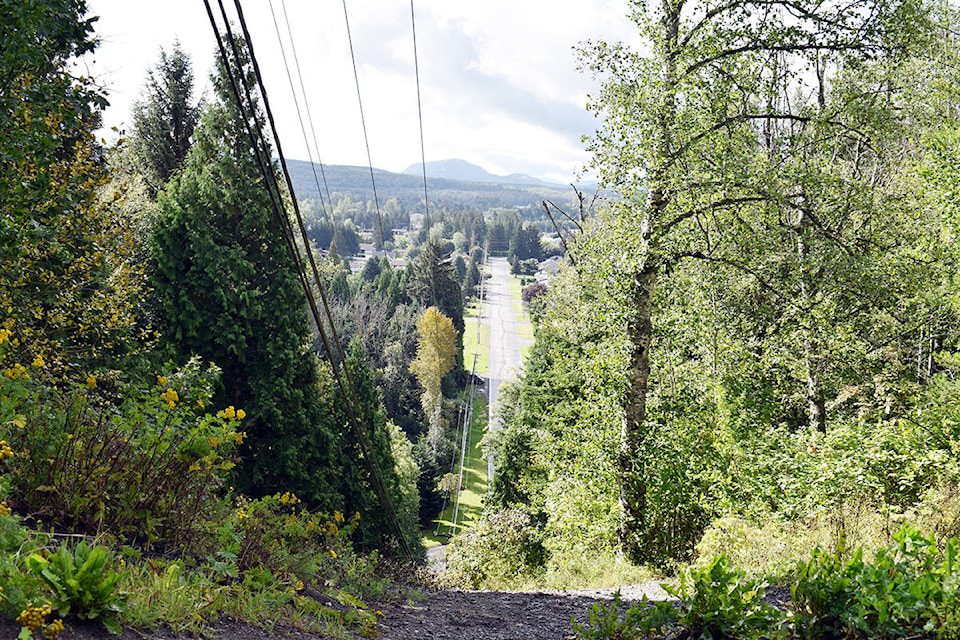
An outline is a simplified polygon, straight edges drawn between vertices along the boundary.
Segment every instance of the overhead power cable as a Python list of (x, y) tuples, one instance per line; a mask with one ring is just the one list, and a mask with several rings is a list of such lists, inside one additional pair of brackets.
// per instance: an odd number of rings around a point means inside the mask
[(346, 0), (342, 1), (343, 6), (346, 28), (357, 94), (359, 111), (364, 139), (375, 204), (380, 231), (381, 243), (385, 244), (387, 240), (384, 234), (383, 224), (376, 187), (376, 182), (374, 174), (367, 130), (364, 115), (358, 74), (347, 8)]
[[(320, 154), (318, 140), (314, 126), (295, 44), (286, 9), (285, 0), (281, 0), (281, 7), (290, 45), (295, 70), (299, 81), (300, 89), (309, 126), (313, 141), (313, 147), (317, 152), (317, 162), (320, 166), (320, 175), (324, 181), (322, 190), (316, 164), (314, 164), (310, 141), (308, 137), (287, 58), (274, 8), (273, 0), (269, 0), (269, 6), (290, 88), (311, 167), (321, 204), (321, 208), (326, 216), (329, 210), (329, 218), (331, 225), (331, 234), (334, 230), (333, 205)], [(323, 198), (325, 192), (328, 203), (325, 207)]]
[(413, 0), (410, 0), (411, 19), (411, 23), (413, 38), (413, 48), (418, 111), (419, 131), (421, 154), (421, 163), (423, 180), (424, 196), (424, 210), (425, 212), (424, 223), (429, 235), (430, 224), (427, 183), (427, 175), (425, 154), (422, 111), (419, 72), (418, 55), (416, 39), (416, 29), (414, 5)]
[[(234, 0), (246, 45), (284, 174), (305, 248), (325, 309), (334, 342), (340, 354), (338, 358), (328, 337), (296, 243), (294, 230), (283, 206), (277, 177), (270, 162), (267, 145), (260, 125), (255, 122), (258, 132), (254, 133), (247, 111), (254, 117), (256, 112), (249, 88), (241, 76), (240, 81), (247, 99), (246, 108), (215, 18), (209, 0), (204, 0), (210, 22), (216, 36), (221, 57), (235, 98), (256, 156), (258, 164), (285, 239), (292, 256), (299, 280), (304, 289), (312, 316), (330, 360), (336, 382), (344, 401), (348, 419), (360, 445), (362, 455), (369, 472), (371, 484), (386, 513), (388, 523), (395, 529), (400, 546), (408, 556), (411, 552), (385, 484), (370, 436), (358, 418), (359, 406), (349, 368), (345, 363), (327, 300), (306, 235), (305, 228), (281, 146), (250, 36), (239, 0)], [(225, 30), (238, 65), (242, 70), (243, 65), (222, 0), (217, 0)]]

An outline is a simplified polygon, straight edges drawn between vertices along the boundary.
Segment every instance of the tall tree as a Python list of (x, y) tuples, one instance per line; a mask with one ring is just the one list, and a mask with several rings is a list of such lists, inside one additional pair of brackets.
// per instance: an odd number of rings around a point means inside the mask
[(0, 0), (0, 309), (8, 328), (13, 327), (18, 353), (10, 356), (40, 365), (51, 375), (77, 374), (107, 364), (123, 353), (135, 323), (133, 306), (140, 295), (142, 271), (130, 258), (133, 244), (128, 229), (115, 209), (99, 198), (99, 188), (106, 180), (104, 151), (94, 137), (106, 99), (89, 78), (75, 77), (75, 58), (94, 50), (93, 23), (82, 0), (22, 1)]
[[(829, 121), (833, 114), (811, 110), (809, 78), (817, 79), (816, 89), (825, 93), (832, 72), (859, 59), (888, 54), (924, 23), (917, 3), (856, 0), (851, 4), (802, 0), (774, 1), (741, 0), (691, 4), (682, 0), (634, 1), (631, 16), (649, 45), (649, 54), (640, 54), (620, 45), (588, 44), (583, 48), (584, 66), (603, 78), (601, 93), (592, 103), (593, 111), (603, 118), (603, 125), (591, 142), (594, 165), (606, 186), (619, 192), (619, 235), (637, 240), (622, 263), (625, 269), (616, 286), (628, 309), (625, 319), (628, 359), (618, 474), (622, 510), (621, 543), (632, 559), (641, 560), (658, 554), (649, 545), (646, 490), (643, 452), (650, 429), (646, 424), (657, 280), (686, 256), (710, 257), (743, 212), (782, 202), (785, 196), (765, 182), (770, 170), (760, 146), (766, 131), (785, 123)], [(786, 134), (778, 143), (788, 145), (797, 141)], [(800, 100), (780, 100), (785, 90)], [(850, 120), (838, 122), (838, 128), (850, 129)], [(812, 100), (824, 102), (815, 91)]]
[(161, 48), (158, 64), (148, 72), (143, 97), (133, 104), (133, 132), (132, 149), (150, 190), (155, 195), (183, 163), (191, 144), (191, 137), (199, 117), (199, 107), (192, 101), (194, 78), (190, 59), (177, 42), (169, 54)]
[[(159, 195), (160, 217), (152, 242), (156, 265), (154, 283), (166, 323), (165, 338), (182, 357), (198, 354), (223, 368), (223, 389), (216, 400), (245, 410), (247, 435), (237, 473), (238, 489), (257, 495), (289, 490), (319, 508), (341, 508), (340, 496), (349, 488), (341, 486), (338, 466), (346, 463), (337, 456), (339, 424), (319, 391), (317, 363), (305, 346), (310, 333), (305, 313), (306, 300), (243, 121), (247, 117), (255, 130), (264, 124), (261, 113), (241, 113), (231, 91), (225, 67), (221, 64), (212, 79), (216, 99), (206, 108), (182, 169)], [(252, 73), (236, 73), (241, 81), (253, 85)]]
[(452, 321), (458, 333), (462, 333), (464, 328), (462, 295), (456, 270), (452, 259), (438, 240), (431, 238), (424, 244), (413, 270), (413, 274), (407, 285), (408, 295), (425, 307), (434, 306)]
[(435, 308), (431, 306), (425, 310), (417, 321), (418, 344), (416, 357), (411, 363), (410, 368), (423, 388), (421, 400), (424, 412), (429, 421), (428, 440), (436, 451), (442, 441), (443, 434), (441, 425), (442, 391), (442, 378), (453, 369), (457, 359), (457, 334), (450, 319)]

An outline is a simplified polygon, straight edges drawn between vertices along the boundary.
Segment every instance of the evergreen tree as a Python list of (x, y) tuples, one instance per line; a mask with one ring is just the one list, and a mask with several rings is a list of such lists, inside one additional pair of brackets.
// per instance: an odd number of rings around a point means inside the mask
[[(237, 470), (237, 489), (257, 496), (290, 489), (314, 508), (342, 507), (337, 494), (344, 492), (335, 452), (339, 427), (330, 406), (320, 395), (315, 358), (304, 348), (309, 334), (304, 312), (306, 301), (243, 122), (222, 64), (213, 78), (216, 100), (205, 110), (183, 169), (160, 194), (160, 218), (152, 243), (155, 261), (155, 285), (168, 342), (184, 359), (195, 353), (223, 368), (223, 388), (216, 401), (246, 410), (245, 430), (249, 437), (241, 451), (242, 461)], [(260, 113), (252, 118), (254, 127), (263, 126)], [(249, 73), (243, 80), (252, 83)]]
[(408, 294), (424, 307), (434, 306), (452, 321), (458, 332), (462, 334), (464, 326), (461, 290), (458, 281), (455, 266), (439, 241), (431, 239), (422, 246), (422, 251), (413, 269), (412, 276), (407, 285)]
[(148, 72), (143, 97), (133, 105), (133, 152), (152, 194), (156, 193), (183, 164), (191, 143), (191, 137), (199, 117), (199, 107), (192, 102), (194, 76), (189, 56), (175, 43), (171, 54), (161, 49), (159, 63)]

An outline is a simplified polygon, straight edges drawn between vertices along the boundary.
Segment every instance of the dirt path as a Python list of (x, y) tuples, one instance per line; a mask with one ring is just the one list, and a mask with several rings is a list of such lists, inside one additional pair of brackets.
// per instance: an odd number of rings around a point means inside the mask
[[(383, 640), (564, 640), (574, 637), (570, 620), (586, 621), (591, 606), (597, 602), (610, 602), (613, 590), (557, 592), (510, 592), (466, 591), (441, 589), (421, 591), (422, 597), (372, 605), (384, 614), (379, 629)], [(328, 640), (328, 637), (294, 630), (275, 629), (268, 631), (229, 620), (224, 620), (214, 626), (212, 637), (218, 640)], [(60, 640), (97, 640), (111, 638), (100, 625), (69, 623), (66, 631), (60, 635)], [(655, 582), (643, 585), (624, 587), (622, 593), (624, 601), (639, 601), (644, 593), (651, 599), (664, 599), (668, 596)], [(188, 636), (181, 636), (160, 630), (152, 633), (125, 630), (118, 640), (187, 640)], [(11, 621), (0, 621), (0, 639), (15, 639), (20, 627)]]

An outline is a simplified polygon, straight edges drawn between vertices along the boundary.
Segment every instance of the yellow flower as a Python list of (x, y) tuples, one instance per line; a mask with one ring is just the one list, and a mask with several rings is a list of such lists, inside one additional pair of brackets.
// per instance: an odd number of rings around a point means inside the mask
[(41, 368), (45, 366), (45, 364), (41, 355), (37, 355), (33, 361), (32, 366), (36, 368)]
[(285, 492), (280, 499), (281, 503), (285, 505), (291, 505), (298, 504), (299, 500), (294, 493), (290, 492)]
[(161, 375), (157, 375), (157, 381), (159, 385), (165, 385), (168, 383), (168, 379), (165, 376)]
[(52, 640), (58, 636), (63, 631), (64, 627), (63, 621), (61, 619), (57, 619), (43, 628), (43, 634), (48, 640)]
[(243, 420), (246, 416), (246, 412), (242, 409), (240, 409), (236, 411), (236, 418), (239, 420)]
[(241, 508), (236, 511), (236, 517), (241, 520), (243, 519), (247, 519), (249, 516), (247, 512), (242, 508)]
[(7, 516), (11, 515), (12, 511), (5, 501), (1, 501), (0, 504), (0, 516)]
[(85, 381), (87, 387), (91, 389), (96, 388), (97, 384), (96, 378), (92, 374), (88, 374)]
[(204, 404), (203, 400), (198, 398), (197, 400), (197, 404), (201, 409), (205, 408), (205, 404)]
[(0, 344), (6, 342), (13, 333), (9, 330), (5, 328), (0, 329)]
[(179, 397), (177, 391), (173, 389), (167, 389), (160, 397), (165, 401), (170, 409), (173, 409), (178, 401), (179, 401)]
[(233, 435), (234, 444), (239, 445), (243, 442), (246, 437), (246, 432), (235, 432)]
[(5, 440), (0, 440), (0, 461), (5, 459), (14, 457), (14, 453)]
[(295, 590), (299, 591), (304, 589), (304, 583), (300, 580), (299, 579), (295, 585)]
[(26, 418), (23, 414), (18, 414), (14, 416), (12, 421), (12, 425), (20, 429), (25, 428), (26, 424)]
[(337, 555), (335, 551), (334, 550), (330, 550), (330, 554), (332, 558), (336, 559), (337, 557)]
[(330, 536), (336, 536), (339, 530), (337, 526), (334, 522), (327, 522), (327, 529)]
[(344, 522), (344, 518), (341, 512), (335, 510), (334, 514), (334, 518), (335, 522), (340, 523)]
[(217, 437), (208, 437), (207, 441), (210, 447), (215, 448), (217, 448), (219, 444), (219, 438)]
[(226, 419), (232, 419), (236, 417), (236, 413), (235, 408), (231, 405), (225, 409), (221, 412), (221, 416)]

